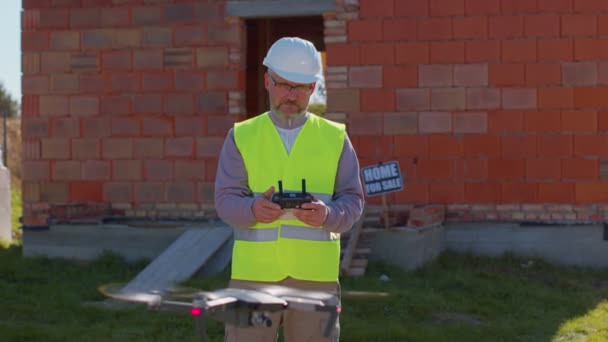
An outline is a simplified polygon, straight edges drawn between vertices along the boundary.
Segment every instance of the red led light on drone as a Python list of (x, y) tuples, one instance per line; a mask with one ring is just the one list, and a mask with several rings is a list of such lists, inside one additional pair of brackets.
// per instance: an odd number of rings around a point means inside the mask
[(200, 316), (202, 312), (201, 308), (194, 307), (192, 308), (191, 308), (190, 312), (192, 316)]

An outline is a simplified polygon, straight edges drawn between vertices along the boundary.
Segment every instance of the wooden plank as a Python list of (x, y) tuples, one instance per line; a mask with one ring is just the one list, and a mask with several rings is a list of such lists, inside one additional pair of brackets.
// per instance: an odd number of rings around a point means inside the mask
[(232, 230), (226, 226), (218, 226), (209, 228), (192, 228), (187, 230), (178, 237), (175, 241), (132, 280), (128, 284), (123, 287), (122, 292), (142, 292), (153, 290), (160, 290), (167, 289), (190, 278), (195, 273), (228, 241), (232, 234)]
[(231, 17), (253, 18), (260, 17), (279, 17), (302, 16), (321, 15), (327, 12), (332, 12), (336, 9), (334, 1), (322, 0), (228, 0), (226, 3), (226, 16)]
[(367, 210), (367, 206), (364, 206), (361, 217), (359, 219), (355, 224), (350, 233), (347, 246), (342, 259), (340, 267), (341, 271), (341, 274), (346, 274), (350, 267), (351, 261), (355, 252), (359, 237), (360, 232), (362, 228), (365, 218)]

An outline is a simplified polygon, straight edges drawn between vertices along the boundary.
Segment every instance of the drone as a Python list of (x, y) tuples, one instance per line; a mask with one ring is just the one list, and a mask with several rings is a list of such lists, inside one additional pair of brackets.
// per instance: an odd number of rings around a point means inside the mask
[[(257, 290), (253, 290), (233, 288), (225, 288), (212, 291), (183, 291), (169, 290), (165, 291), (127, 292), (122, 291), (122, 285), (114, 283), (100, 286), (98, 290), (106, 297), (126, 302), (146, 304), (150, 311), (169, 311), (179, 313), (188, 314), (195, 319), (195, 328), (200, 341), (206, 341), (205, 317), (211, 318), (221, 322), (243, 328), (247, 327), (258, 328), (271, 327), (274, 323), (268, 314), (289, 309), (301, 311), (316, 312), (328, 312), (330, 317), (324, 329), (324, 335), (329, 336), (341, 311), (340, 300), (337, 295), (318, 291), (304, 291), (284, 286), (270, 285)], [(362, 292), (349, 292), (348, 297), (367, 297), (370, 293)], [(375, 293), (374, 296), (386, 296), (386, 293)]]

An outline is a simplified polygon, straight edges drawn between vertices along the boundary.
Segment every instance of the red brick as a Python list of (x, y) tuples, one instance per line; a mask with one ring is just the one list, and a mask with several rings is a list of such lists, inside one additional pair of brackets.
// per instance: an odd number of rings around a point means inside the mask
[(196, 137), (196, 157), (212, 157), (219, 156), (221, 150), (224, 142), (224, 138), (220, 137)]
[(488, 21), (487, 17), (483, 16), (477, 16), (473, 17), (453, 18), (453, 33), (455, 39), (478, 39), (487, 38), (488, 34)]
[(173, 115), (192, 115), (194, 112), (194, 100), (193, 95), (189, 94), (168, 94), (165, 100), (165, 105), (164, 110), (166, 114)]
[(49, 76), (29, 75), (22, 75), (22, 91), (24, 95), (30, 95), (47, 94), (49, 91)]
[[(141, 76), (140, 74), (128, 73), (124, 73), (119, 74), (113, 73), (110, 80), (111, 84), (110, 88), (113, 92), (117, 93), (134, 92), (140, 90)], [(108, 81), (105, 79), (104, 83)]]
[(597, 15), (585, 14), (573, 14), (571, 15), (562, 15), (561, 20), (562, 25), (561, 30), (562, 36), (592, 36), (597, 34), (598, 23)]
[(488, 160), (488, 178), (494, 180), (500, 179), (511, 180), (523, 180), (525, 172), (525, 162), (523, 159), (507, 158), (499, 158), (495, 159), (493, 158)]
[(537, 59), (537, 47), (536, 40), (503, 40), (502, 43), (502, 57), (501, 57), (504, 62), (535, 62)]
[(22, 53), (22, 66), (21, 71), (25, 74), (36, 74), (40, 72), (40, 54), (38, 53)]
[(482, 183), (465, 183), (465, 202), (470, 203), (495, 203), (500, 197), (500, 183), (489, 183), (486, 182)]
[(143, 118), (142, 122), (143, 136), (172, 136), (173, 130), (173, 123), (172, 119), (164, 117), (152, 117), (148, 118)]
[(111, 119), (111, 132), (113, 137), (122, 136), (138, 136), (141, 134), (140, 121), (134, 118), (128, 118), (118, 117)]
[(429, 139), (429, 155), (435, 158), (452, 157), (460, 157), (464, 156), (464, 141), (462, 136), (458, 136), (439, 134), (441, 135), (430, 135), (428, 139)]
[(229, 59), (228, 60), (229, 53), (227, 47), (202, 47), (197, 50), (197, 64), (200, 68), (219, 67), (224, 67), (228, 65)]
[(101, 22), (101, 8), (72, 8), (70, 11), (69, 21), (70, 23), (70, 28), (96, 28), (100, 26)]
[(537, 107), (536, 89), (516, 88), (506, 88), (502, 90), (502, 105), (504, 109), (532, 109)]
[(48, 9), (44, 8), (39, 10), (40, 16), (39, 23), (39, 27), (45, 29), (63, 29), (69, 27), (69, 13), (68, 9), (62, 8), (56, 8)]
[(41, 142), (42, 148), (41, 153), (42, 159), (50, 159), (54, 160), (61, 159), (70, 159), (70, 140), (66, 138), (50, 138), (48, 139), (42, 139)]
[(416, 40), (417, 34), (417, 23), (415, 19), (405, 18), (407, 19), (386, 19), (382, 21), (383, 29), (383, 41), (395, 41)]
[(401, 42), (395, 44), (395, 62), (398, 64), (425, 64), (429, 63), (430, 59), (430, 43), (426, 42)]
[(436, 64), (456, 64), (465, 62), (465, 42), (432, 42), (431, 45), (430, 58), (430, 62)]
[(66, 181), (81, 180), (81, 166), (79, 161), (54, 161), (51, 165), (51, 179), (54, 180)]
[(145, 47), (171, 47), (173, 43), (173, 32), (172, 28), (168, 27), (144, 27), (142, 30), (142, 45)]
[(328, 66), (341, 65), (352, 65), (359, 64), (360, 59), (359, 46), (351, 44), (328, 44), (326, 48), (326, 58)]
[(471, 87), (474, 86), (488, 86), (488, 64), (464, 64), (462, 65), (454, 65), (454, 85), (459, 86)]
[(602, 59), (604, 55), (602, 45), (604, 42), (603, 40), (594, 38), (576, 38), (574, 41), (574, 60), (591, 60)]
[(465, 88), (431, 88), (431, 110), (446, 110), (450, 111), (465, 110)]
[(164, 140), (161, 138), (133, 138), (133, 157), (137, 159), (146, 158), (154, 158), (159, 159), (164, 156)]
[(51, 49), (56, 50), (78, 50), (80, 47), (80, 36), (79, 32), (75, 31), (52, 31), (50, 38), (50, 45)]
[(53, 182), (49, 183), (42, 183), (40, 187), (40, 199), (41, 203), (54, 204), (61, 204), (65, 203), (69, 201), (69, 190), (68, 183), (64, 182)]
[(354, 147), (362, 159), (368, 158), (376, 161), (381, 160), (386, 156), (393, 157), (393, 137), (389, 136), (369, 135), (365, 136), (361, 135), (352, 135), (352, 142)]
[(482, 109), (496, 109), (500, 108), (501, 100), (501, 96), (500, 89), (490, 88), (467, 88), (466, 91), (466, 108), (475, 110)]
[(113, 138), (109, 139), (102, 139), (102, 159), (129, 159), (133, 158), (133, 140), (126, 138)]
[(473, 134), (469, 135), (466, 135), (463, 137), (464, 141), (464, 153), (466, 157), (498, 157), (500, 154), (500, 137), (494, 135)]
[(564, 13), (568, 13), (572, 11), (573, 7), (573, 0), (538, 0), (538, 8), (539, 12), (547, 12)]
[(396, 107), (395, 100), (395, 92), (391, 89), (362, 89), (360, 94), (361, 98), (361, 111), (368, 112), (375, 111), (390, 112), (395, 111)]
[(97, 74), (78, 74), (79, 80), (79, 87), (80, 93), (84, 94), (89, 93), (96, 93), (96, 94), (105, 92), (106, 89), (111, 87), (108, 84), (108, 80), (104, 76)]
[(201, 181), (205, 179), (205, 162), (202, 160), (175, 160), (175, 179), (179, 181), (201, 180)]
[(559, 111), (532, 111), (524, 113), (524, 127), (525, 131), (532, 132), (560, 132), (561, 128), (561, 115)]
[(500, 61), (500, 41), (494, 40), (475, 40), (471, 41), (465, 41), (465, 59), (467, 63), (494, 62)]
[(219, 116), (207, 116), (207, 135), (217, 135), (224, 136), (228, 133), (229, 129), (233, 128), (235, 122), (235, 118), (230, 116), (224, 115)]
[(141, 94), (135, 96), (134, 101), (134, 112), (138, 114), (162, 114), (163, 109), (162, 100), (162, 96), (159, 94)]
[(191, 182), (180, 182), (178, 183), (170, 183), (166, 184), (166, 198), (169, 203), (191, 203), (195, 202), (196, 198), (195, 191), (195, 183)]
[(394, 137), (395, 151), (395, 156), (400, 157), (427, 157), (429, 154), (429, 145), (427, 136), (411, 135), (399, 135)]
[(104, 201), (108, 202), (121, 203), (125, 203), (133, 201), (133, 187), (132, 183), (124, 182), (108, 182), (104, 184)]
[[(213, 45), (225, 45), (235, 47), (240, 46), (241, 40), (241, 26), (233, 23), (225, 24), (213, 24), (213, 21), (209, 20), (208, 35), (209, 43)], [(219, 15), (213, 19), (219, 18), (221, 14), (217, 14)], [(224, 16), (223, 12), (221, 15)]]
[(41, 55), (40, 64), (41, 72), (46, 74), (54, 72), (69, 72), (70, 68), (71, 58), (69, 52), (43, 52)]
[(68, 104), (68, 96), (41, 96), (39, 102), (40, 100), (40, 107), (39, 112), (41, 116), (64, 116), (69, 113)]
[(420, 180), (438, 180), (453, 179), (453, 161), (446, 159), (419, 159), (416, 166), (416, 178)]
[(107, 49), (112, 48), (114, 39), (113, 32), (109, 30), (103, 30), (97, 29), (95, 30), (89, 30), (83, 31), (81, 44), (84, 49)]
[(132, 66), (132, 60), (131, 51), (125, 50), (116, 50), (102, 53), (102, 69), (108, 71), (127, 71), (131, 70)]
[(179, 138), (170, 138), (165, 140), (165, 157), (190, 157), (194, 156), (194, 139), (191, 137), (181, 137)]
[(383, 113), (351, 113), (348, 118), (348, 124), (347, 126), (349, 134), (353, 136), (372, 136), (376, 137), (383, 135)]
[[(382, 81), (381, 86), (388, 88), (395, 88), (416, 87), (418, 84), (418, 68), (415, 66), (411, 66), (382, 66), (382, 72), (381, 79)], [(349, 81), (352, 81), (352, 77), (349, 76)]]
[(418, 117), (417, 113), (411, 112), (407, 112), (403, 113), (384, 113), (384, 127), (383, 131), (385, 135), (392, 135), (415, 134), (418, 132)]
[(212, 180), (211, 181), (203, 182), (198, 182), (198, 201), (201, 203), (209, 205), (209, 204), (213, 204), (214, 199), (213, 195), (214, 191), (214, 184)]
[(130, 23), (130, 9), (127, 7), (105, 7), (101, 9), (101, 27), (119, 27), (128, 26)]
[(71, 96), (69, 101), (70, 109), (69, 111), (70, 115), (81, 116), (94, 116), (99, 114), (100, 108), (99, 102), (99, 98), (94, 96)]
[(81, 132), (82, 136), (89, 137), (103, 137), (110, 136), (111, 131), (110, 128), (110, 122), (108, 118), (82, 118), (81, 121)]
[(538, 195), (538, 184), (532, 182), (528, 183), (520, 182), (502, 182), (501, 185), (501, 197), (500, 199), (502, 203), (529, 203), (537, 201)]
[(174, 179), (174, 161), (168, 160), (145, 160), (143, 167), (144, 180), (151, 181), (166, 181)]
[(430, 0), (430, 15), (439, 17), (444, 16), (461, 16), (465, 14), (465, 0)]
[(130, 96), (104, 96), (101, 100), (101, 114), (110, 115), (126, 115), (131, 113), (132, 100)]
[(383, 78), (383, 68), (380, 66), (362, 66), (358, 67), (354, 66), (349, 69), (349, 73), (348, 78), (350, 87), (361, 88), (379, 88), (382, 86)]
[(454, 172), (453, 177), (457, 180), (483, 180), (487, 179), (488, 175), (488, 166), (487, 159), (475, 158), (465, 158), (454, 160)]
[(361, 18), (376, 17), (391, 17), (394, 12), (394, 0), (360, 0), (360, 11), (359, 13)]
[(101, 182), (79, 181), (81, 182), (76, 182), (70, 183), (70, 201), (81, 202), (103, 202), (103, 183)]
[(546, 157), (568, 157), (573, 155), (573, 137), (570, 135), (540, 135), (538, 138), (538, 151), (539, 155)]
[(33, 161), (25, 160), (22, 165), (23, 169), (22, 172), (22, 176), (24, 181), (46, 181), (50, 180), (50, 161)]
[(564, 109), (573, 108), (574, 104), (574, 93), (573, 88), (557, 88), (552, 87), (548, 88), (539, 88), (537, 93), (538, 99), (538, 109)]
[(584, 157), (608, 157), (608, 136), (602, 135), (574, 135), (574, 155)]
[(144, 183), (134, 183), (134, 196), (135, 202), (142, 203), (157, 203), (165, 201), (164, 189), (164, 185), (162, 183), (154, 182), (148, 182)]
[(99, 62), (99, 53), (92, 51), (89, 51), (81, 53), (76, 53), (72, 54), (72, 59), (71, 66), (73, 72), (97, 72), (99, 69), (100, 60)]
[(78, 91), (79, 87), (79, 82), (78, 75), (74, 74), (52, 74), (51, 77), (50, 88), (52, 92), (57, 93), (73, 93)]
[(133, 51), (133, 66), (134, 70), (145, 71), (157, 71), (163, 69), (163, 51), (156, 49), (149, 49), (145, 50), (137, 50)]
[(540, 14), (538, 15), (529, 15), (524, 17), (524, 35), (527, 37), (560, 37), (560, 17), (555, 14)]
[(136, 181), (143, 180), (142, 161), (136, 160), (114, 160), (111, 162), (112, 166), (112, 179), (120, 181), (122, 180), (129, 181)]
[(419, 129), (420, 133), (444, 133), (451, 132), (452, 126), (451, 112), (421, 112), (419, 115)]
[(132, 18), (134, 26), (156, 26), (160, 24), (162, 19), (162, 14), (160, 6), (148, 6), (144, 7), (136, 7), (132, 8)]
[(529, 86), (543, 86), (562, 85), (562, 66), (558, 63), (536, 63), (534, 64), (526, 64), (526, 68), (525, 72), (526, 78), (526, 84)]
[(490, 64), (488, 72), (489, 74), (489, 85), (494, 86), (519, 86), (525, 84), (525, 64), (520, 64), (511, 63), (509, 64)]
[(32, 138), (49, 137), (49, 119), (45, 118), (33, 117), (22, 120), (22, 133), (24, 138)]
[(382, 20), (359, 20), (357, 21), (352, 21), (348, 22), (348, 26), (349, 40), (354, 42), (369, 41), (382, 41)]
[(428, 185), (427, 183), (413, 182), (409, 182), (405, 185), (403, 190), (395, 193), (396, 200), (400, 203), (429, 203)]
[(167, 91), (172, 90), (173, 86), (173, 74), (170, 72), (156, 72), (154, 73), (148, 72), (143, 74), (142, 79), (142, 90), (147, 91)]
[(49, 32), (30, 32), (24, 31), (26, 32), (22, 32), (21, 41), (22, 51), (28, 51), (26, 52), (35, 51), (43, 51), (48, 50), (50, 45)]
[(365, 43), (360, 46), (361, 62), (363, 64), (392, 65), (396, 64), (395, 63), (395, 58), (394, 45), (390, 43)]
[(601, 131), (608, 131), (608, 111), (603, 111), (603, 110), (598, 112), (598, 130)]
[(572, 203), (574, 199), (574, 195), (575, 183), (539, 183), (538, 194), (538, 199), (540, 202), (557, 203)]
[(593, 62), (573, 62), (569, 63), (562, 63), (563, 81), (564, 85), (569, 86), (594, 86), (598, 84), (598, 72), (597, 63)]
[(523, 36), (523, 16), (493, 16), (489, 18), (489, 38), (518, 38)]
[(578, 87), (574, 89), (574, 103), (575, 107), (580, 108), (587, 108), (608, 107), (608, 87)]
[(538, 61), (568, 61), (573, 59), (574, 45), (573, 41), (570, 39), (538, 39)]
[(523, 131), (524, 124), (523, 113), (519, 111), (496, 111), (488, 113), (488, 131), (492, 133), (505, 133), (509, 132), (512, 133), (519, 132)]
[(499, 14), (500, 10), (500, 0), (465, 0), (465, 13), (468, 15)]
[(76, 118), (51, 118), (51, 137), (78, 137), (80, 134), (80, 121)]
[(452, 86), (453, 84), (453, 65), (419, 65), (419, 85), (423, 87)]
[(507, 158), (528, 157), (535, 157), (537, 154), (537, 140), (535, 135), (509, 135), (507, 136), (501, 136), (500, 139), (501, 153), (501, 157)]
[(228, 70), (209, 70), (206, 75), (207, 75), (206, 83), (208, 90), (234, 90), (238, 88), (240, 83), (239, 75), (238, 71)]
[(506, 14), (514, 14), (535, 13), (537, 10), (537, 6), (536, 1), (522, 0), (501, 0), (500, 3), (501, 13)]
[(561, 159), (561, 167), (562, 179), (567, 180), (583, 180), (581, 179), (595, 180), (599, 178), (598, 171), (598, 160), (579, 158), (569, 158), (567, 159)]
[(180, 26), (175, 28), (174, 33), (174, 41), (175, 46), (200, 46), (204, 44), (207, 40), (206, 30), (202, 26), (198, 25), (192, 26)]
[(184, 117), (185, 116), (180, 116), (175, 118), (174, 124), (175, 128), (175, 136), (194, 136), (196, 137), (205, 135), (206, 130), (206, 126), (204, 118), (194, 116), (190, 116)]
[(83, 139), (73, 139), (71, 146), (71, 155), (72, 159), (83, 160), (100, 159), (100, 148), (101, 148), (99, 139), (91, 138), (85, 138)]
[(180, 91), (197, 92), (205, 89), (205, 80), (203, 72), (194, 72), (191, 70), (187, 71), (176, 71), (174, 74), (174, 84), (175, 90)]
[(464, 183), (442, 183), (429, 183), (429, 200), (433, 203), (440, 203), (444, 204), (451, 203), (462, 203), (464, 200)]
[(404, 17), (414, 17), (429, 16), (429, 0), (397, 0), (394, 5), (395, 13), (394, 11), (395, 16)]
[(36, 183), (26, 182), (22, 182), (21, 193), (22, 191), (22, 201), (25, 202), (39, 202), (40, 200), (40, 184)]
[[(360, 89), (328, 89), (327, 95), (327, 108), (331, 111), (358, 112), (360, 111)], [(198, 104), (198, 112), (205, 112), (205, 104), (209, 102), (201, 100), (205, 99), (199, 95)]]
[(597, 132), (598, 116), (596, 111), (592, 110), (571, 110), (569, 111), (562, 111), (561, 116), (561, 130), (565, 132)]
[(561, 175), (561, 164), (560, 159), (548, 158), (539, 158), (530, 158), (526, 159), (526, 180), (556, 180), (560, 179)]
[(453, 114), (453, 130), (455, 134), (462, 133), (466, 134), (469, 133), (486, 133), (488, 129), (488, 121), (486, 112), (457, 112)]
[(447, 40), (453, 38), (452, 22), (452, 18), (430, 18), (426, 19), (420, 19), (418, 22), (418, 28), (417, 28), (419, 40)]

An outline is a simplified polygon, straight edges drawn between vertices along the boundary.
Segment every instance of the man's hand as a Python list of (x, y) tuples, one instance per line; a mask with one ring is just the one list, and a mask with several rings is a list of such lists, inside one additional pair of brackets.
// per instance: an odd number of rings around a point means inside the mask
[(310, 203), (306, 203), (302, 204), (301, 209), (294, 209), (293, 212), (294, 216), (303, 222), (309, 225), (316, 227), (320, 227), (324, 224), (327, 217), (329, 211), (327, 207), (324, 202), (315, 199)]
[(279, 205), (275, 203), (271, 202), (271, 198), (274, 191), (274, 186), (272, 186), (260, 196), (255, 199), (253, 205), (252, 210), (257, 222), (270, 223), (278, 219), (283, 213), (283, 211)]

